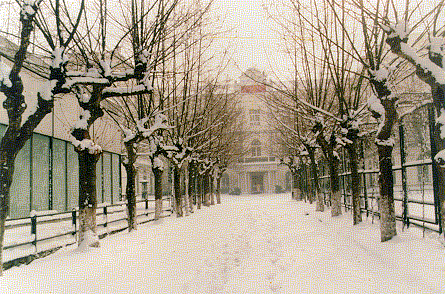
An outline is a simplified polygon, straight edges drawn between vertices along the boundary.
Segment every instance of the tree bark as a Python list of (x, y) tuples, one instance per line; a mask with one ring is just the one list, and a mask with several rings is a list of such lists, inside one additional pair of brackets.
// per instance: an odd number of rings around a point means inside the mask
[(293, 191), (295, 194), (295, 200), (301, 201), (302, 199), (303, 201), (302, 182), (302, 177), (300, 173), (300, 176), (296, 170), (293, 174), (292, 172), (293, 181), (292, 185), (293, 187)]
[(197, 199), (197, 209), (201, 209), (202, 203), (202, 196), (204, 192), (203, 191), (203, 175), (198, 175), (197, 178), (197, 195), (196, 193)]
[(361, 210), (360, 197), (360, 180), (358, 170), (357, 144), (354, 140), (353, 143), (348, 145), (347, 149), (349, 154), (350, 161), (351, 177), (351, 187), (352, 199), (353, 221), (353, 226), (361, 222), (362, 222)]
[(203, 176), (203, 198), (204, 196), (203, 205), (209, 207), (210, 205), (210, 183), (209, 174), (207, 173), (206, 172)]
[(176, 216), (178, 217), (182, 217), (183, 215), (182, 202), (181, 188), (180, 173), (181, 172), (179, 167), (175, 166), (173, 169), (174, 185), (174, 190), (175, 206)]
[(99, 247), (99, 241), (96, 229), (96, 211), (97, 207), (96, 182), (96, 164), (102, 154), (92, 154), (85, 150), (81, 151), (76, 149), (78, 153), (79, 165), (79, 221), (78, 242), (79, 246), (84, 246)]
[(216, 198), (217, 204), (221, 204), (221, 176), (219, 176), (217, 177), (216, 194)]
[[(435, 189), (437, 194), (437, 199), (439, 202), (439, 217), (440, 227), (442, 230), (442, 234), (445, 229), (445, 167), (444, 162), (438, 162), (435, 159), (433, 163), (433, 168), (436, 172), (436, 185)], [(445, 113), (445, 85), (436, 84), (436, 85), (431, 87), (436, 118), (440, 116), (443, 113)], [(435, 151), (437, 152), (445, 149), (445, 140), (441, 138), (441, 128), (445, 127), (442, 124), (436, 123), (434, 127), (434, 131), (432, 139), (434, 146)], [(445, 239), (445, 233), (444, 236)]]
[(331, 212), (332, 217), (338, 216), (342, 214), (341, 209), (340, 181), (338, 172), (339, 168), (339, 159), (334, 152), (337, 144), (335, 135), (331, 133), (330, 140), (326, 139), (323, 134), (323, 125), (320, 123), (315, 125), (313, 130), (318, 134), (316, 140), (320, 146), (326, 159), (328, 163), (329, 168), (330, 180)]
[(127, 214), (128, 228), (129, 232), (137, 229), (136, 203), (135, 185), (136, 169), (134, 165), (136, 161), (136, 152), (134, 148), (133, 143), (129, 142), (125, 142), (124, 146), (125, 145), (127, 153), (127, 162), (123, 164), (126, 170), (127, 178), (126, 188), (127, 210), (128, 216)]
[(380, 170), (379, 177), (380, 194), (379, 203), (380, 218), (381, 241), (383, 242), (391, 239), (397, 235), (396, 226), (396, 222), (394, 204), (394, 189), (392, 165), (392, 154), (394, 141), (391, 138), (391, 132), (397, 118), (396, 104), (397, 98), (391, 96), (391, 92), (386, 84), (386, 81), (378, 81), (374, 79), (370, 79), (377, 93), (381, 103), (385, 111), (384, 119), (380, 124), (380, 129), (377, 135), (376, 142), (379, 158), (379, 166)]
[(383, 242), (391, 239), (397, 235), (396, 228), (396, 222), (394, 204), (394, 197), (392, 163), (392, 146), (386, 146), (378, 145), (379, 163), (380, 172), (379, 183), (380, 193), (379, 204), (379, 208), (381, 219), (380, 218), (381, 226), (380, 224), (381, 234), (381, 241)]
[[(13, 178), (14, 170), (14, 164), (16, 156), (18, 151), (13, 148), (9, 150), (5, 150), (5, 148), (1, 148), (0, 156), (0, 276), (2, 276), (2, 272), (3, 268), (2, 264), (5, 226), (6, 219), (9, 212), (10, 190)], [(2, 142), (3, 145), (3, 139)]]
[(193, 206), (190, 200), (189, 185), (189, 176), (188, 165), (186, 165), (183, 173), (184, 181), (184, 197), (185, 211), (186, 215), (190, 215), (191, 211), (192, 213)]
[(161, 169), (157, 168), (153, 168), (152, 170), (154, 175), (154, 181), (155, 211), (155, 215), (154, 219), (157, 220), (161, 218), (163, 209), (163, 205), (162, 184), (162, 176), (163, 172)]
[(331, 196), (331, 216), (334, 217), (342, 215), (341, 202), (340, 180), (339, 171), (339, 159), (333, 156), (332, 157), (329, 161), (330, 182)]
[(315, 158), (315, 148), (311, 147), (307, 147), (309, 154), (309, 155), (311, 162), (311, 167), (313, 179), (313, 188), (314, 194), (316, 201), (316, 211), (324, 212), (324, 202), (322, 194), (320, 193), (320, 189), (318, 177), (317, 166)]
[(215, 205), (215, 177), (211, 174), (209, 175), (210, 183), (210, 205)]
[(191, 164), (190, 162), (188, 171), (189, 175), (189, 180), (188, 184), (189, 188), (188, 188), (190, 200), (190, 210), (193, 214), (194, 210), (194, 205), (196, 205), (196, 179), (195, 166), (192, 162)]

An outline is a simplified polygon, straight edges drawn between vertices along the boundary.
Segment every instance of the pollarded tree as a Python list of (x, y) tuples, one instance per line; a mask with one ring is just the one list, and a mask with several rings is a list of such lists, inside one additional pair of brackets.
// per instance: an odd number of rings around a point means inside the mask
[(291, 196), (293, 200), (302, 200), (301, 187), (299, 183), (301, 179), (299, 174), (298, 173), (300, 169), (300, 165), (301, 165), (299, 156), (284, 156), (284, 157), (280, 159), (281, 164), (285, 165), (288, 167), (291, 174), (292, 179), (291, 188)]
[[(121, 99), (117, 97), (104, 105), (108, 114), (112, 116), (114, 120), (122, 131), (124, 136), (124, 144), (126, 151), (126, 157), (123, 164), (126, 170), (127, 177), (126, 190), (126, 196), (128, 212), (129, 231), (136, 229), (136, 205), (135, 182), (136, 172), (135, 163), (137, 159), (139, 143), (148, 139), (152, 143), (157, 140), (150, 137), (162, 137), (162, 131), (171, 128), (161, 110), (163, 103), (153, 91), (144, 95), (140, 94), (126, 99)], [(171, 58), (172, 48), (172, 43), (168, 41), (168, 37), (176, 23), (170, 20), (178, 1), (155, 1), (149, 5), (132, 0), (129, 15), (125, 18), (128, 22), (124, 25), (131, 34), (131, 43), (134, 57), (138, 54), (141, 47), (150, 54), (149, 66), (154, 72), (165, 59)], [(155, 196), (155, 219), (159, 219), (162, 209), (162, 196)], [(155, 183), (160, 186), (161, 181), (157, 179)], [(155, 78), (150, 81), (154, 87)], [(156, 176), (159, 177), (159, 171), (155, 171)], [(155, 191), (159, 191), (159, 187), (155, 187)], [(150, 155), (157, 154), (154, 150)], [(143, 75), (138, 78), (144, 79)]]
[[(129, 50), (130, 54), (125, 56), (126, 52), (122, 51), (121, 45), (131, 44), (127, 37), (131, 36), (131, 28), (115, 29), (119, 39), (109, 35), (109, 28), (115, 28), (120, 18), (114, 11), (111, 15), (108, 0), (99, 0), (86, 8), (85, 17), (74, 37), (76, 48), (75, 58), (77, 70), (71, 73), (68, 78), (76, 82), (76, 94), (79, 106), (82, 110), (78, 119), (74, 124), (71, 133), (73, 138), (72, 142), (78, 155), (79, 163), (79, 234), (78, 241), (79, 245), (92, 246), (98, 246), (99, 242), (96, 231), (96, 209), (97, 205), (96, 190), (96, 165), (102, 153), (102, 148), (93, 141), (90, 134), (90, 129), (96, 120), (104, 115), (102, 102), (108, 99), (116, 98), (125, 99), (132, 96), (143, 95), (152, 92), (150, 68), (151, 53), (140, 46), (137, 50)], [(112, 45), (108, 44), (116, 42)]]
[[(331, 65), (331, 53), (327, 50), (328, 40), (317, 29), (321, 29), (325, 23), (330, 23), (332, 16), (315, 1), (310, 1), (304, 5), (298, 1), (290, 1), (290, 8), (294, 13), (287, 19), (277, 14), (274, 18), (281, 27), (289, 57), (294, 65), (295, 77), (294, 88), (287, 91), (287, 95), (293, 99), (294, 114), (307, 120), (307, 124), (314, 134), (314, 144), (308, 144), (313, 140), (307, 140), (304, 144), (311, 158), (312, 173), (316, 173), (314, 152), (315, 145), (321, 148), (330, 167), (331, 181), (332, 216), (341, 215), (340, 198), (340, 192), (338, 171), (339, 161), (336, 150), (338, 146), (337, 142), (338, 124), (341, 120), (337, 117), (338, 105), (332, 97), (335, 93)], [(324, 211), (324, 201), (316, 183), (315, 188), (317, 203), (317, 210)], [(319, 181), (314, 177), (313, 182)]]
[[(1, 264), (5, 225), (6, 218), (9, 210), (10, 191), (14, 173), (15, 160), (18, 153), (31, 136), (34, 130), (46, 115), (52, 111), (54, 103), (54, 96), (69, 92), (71, 88), (68, 82), (66, 51), (72, 41), (82, 15), (85, 1), (81, 1), (78, 16), (67, 22), (60, 11), (62, 4), (58, 0), (51, 4), (54, 9), (55, 20), (48, 16), (51, 12), (42, 13), (39, 7), (42, 0), (35, 1), (18, 1), (21, 8), (20, 13), (20, 43), (17, 51), (11, 61), (14, 65), (10, 68), (0, 61), (0, 92), (7, 96), (2, 105), (7, 110), (8, 120), (8, 126), (0, 144), (0, 276), (2, 272)], [(51, 49), (46, 53), (51, 53), (51, 63), (47, 72), (39, 75), (47, 80), (37, 93), (37, 97), (25, 97), (23, 81), (20, 75), (26, 61), (32, 33), (36, 25), (45, 34), (42, 20), (46, 18), (56, 21), (51, 25), (57, 28), (59, 33), (56, 37), (46, 38), (46, 46)], [(27, 103), (33, 100), (37, 102), (35, 108), (30, 110), (29, 116), (24, 120), (24, 113), (27, 108)]]
[[(379, 23), (387, 35), (385, 40), (390, 47), (392, 52), (415, 67), (415, 73), (420, 79), (430, 86), (431, 90), (436, 117), (436, 123), (433, 134), (434, 148), (432, 152), (434, 156), (433, 171), (436, 175), (437, 185), (434, 187), (438, 195), (440, 206), (440, 219), (442, 231), (445, 226), (445, 78), (444, 69), (443, 71), (445, 51), (444, 30), (442, 22), (444, 11), (444, 1), (440, 1), (430, 10), (426, 13), (422, 15), (421, 7), (406, 0), (404, 6), (406, 10), (398, 17), (397, 11), (394, 12), (394, 20), (390, 22), (389, 17), (384, 16), (379, 19)], [(410, 42), (410, 36), (417, 28), (419, 36), (414, 42)], [(409, 18), (420, 12), (421, 17), (419, 22)], [(422, 46), (418, 41), (422, 39), (428, 39), (426, 46)], [(389, 1), (395, 9), (394, 1)], [(431, 24), (425, 27), (425, 23)], [(413, 22), (410, 27), (409, 22)]]
[[(386, 18), (389, 14), (390, 1), (380, 1), (375, 5), (369, 4), (373, 9), (371, 13), (361, 0), (349, 2), (339, 2), (327, 0), (326, 9), (330, 10), (334, 18), (334, 25), (342, 30), (340, 39), (328, 37), (327, 31), (316, 27), (312, 28), (329, 39), (328, 48), (336, 48), (338, 52), (349, 55), (359, 67), (363, 67), (366, 75), (362, 74), (371, 86), (373, 93), (368, 100), (368, 104), (371, 114), (378, 120), (379, 126), (376, 137), (376, 143), (379, 156), (380, 171), (379, 176), (380, 189), (379, 206), (381, 217), (381, 240), (386, 241), (396, 235), (394, 207), (392, 164), (391, 158), (394, 142), (391, 136), (393, 126), (397, 120), (396, 103), (398, 98), (389, 81), (395, 77), (390, 64), (395, 60), (388, 57), (388, 50), (377, 24), (382, 13)], [(356, 155), (352, 150), (356, 148), (350, 138), (357, 139), (358, 129), (358, 116), (362, 106), (347, 113), (343, 113), (344, 119), (342, 126), (344, 130), (343, 140), (350, 144), (345, 146), (351, 148), (350, 155)], [(337, 59), (331, 60), (342, 68)], [(346, 100), (339, 96), (340, 105)], [(359, 24), (361, 29), (357, 30), (355, 23)], [(344, 54), (335, 54), (336, 58)], [(358, 38), (363, 41), (357, 43)], [(356, 163), (356, 158), (351, 157)], [(356, 33), (360, 31), (360, 37)], [(399, 69), (404, 68), (399, 65)]]

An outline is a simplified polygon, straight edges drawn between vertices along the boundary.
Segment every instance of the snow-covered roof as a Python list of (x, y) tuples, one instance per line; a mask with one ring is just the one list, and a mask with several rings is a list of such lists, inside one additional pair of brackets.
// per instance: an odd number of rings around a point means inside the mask
[[(49, 75), (49, 64), (44, 61), (46, 57), (35, 54), (28, 52), (26, 58), (24, 65), (24, 68), (32, 72), (38, 73), (41, 75), (45, 76)], [(15, 54), (19, 47), (18, 45), (6, 38), (0, 35), (0, 56), (6, 60), (13, 61)]]

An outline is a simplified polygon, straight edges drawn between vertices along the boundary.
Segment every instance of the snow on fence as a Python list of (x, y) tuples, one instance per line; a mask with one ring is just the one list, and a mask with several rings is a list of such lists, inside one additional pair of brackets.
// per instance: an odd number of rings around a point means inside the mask
[[(432, 160), (435, 155), (432, 137), (432, 129), (435, 125), (433, 109), (431, 103), (421, 106), (404, 114), (400, 121), (399, 127), (394, 129), (394, 137), (396, 142), (393, 152), (393, 163), (395, 210), (397, 218), (407, 226), (414, 225), (438, 232), (443, 232), (440, 223), (440, 210), (438, 196), (436, 190), (436, 167)], [(379, 194), (378, 177), (378, 158), (372, 138), (365, 138), (361, 143), (361, 152), (362, 168), (359, 172), (361, 184), (361, 208), (366, 215), (379, 216), (377, 200)], [(348, 209), (352, 208), (351, 183), (351, 175), (349, 171), (348, 155), (341, 153), (341, 168), (340, 181), (342, 196), (342, 205)], [(330, 191), (328, 169), (327, 163), (319, 163), (321, 191), (326, 202), (330, 204)], [(310, 193), (313, 179), (309, 167), (303, 167), (302, 177), (303, 181), (302, 189), (304, 193)]]
[[(65, 246), (76, 243), (76, 238), (78, 226), (78, 210), (74, 209), (69, 212), (61, 212), (48, 211), (32, 213), (30, 217), (19, 218), (15, 219), (7, 219), (6, 224), (3, 258), (3, 264), (5, 270), (15, 265), (23, 263), (28, 263), (36, 258), (47, 255)], [(126, 205), (125, 201), (114, 204), (109, 204), (105, 203), (98, 205), (97, 212), (97, 232), (100, 238), (112, 233), (121, 231), (128, 228)], [(151, 200), (137, 200), (137, 219), (139, 225), (154, 220), (154, 215), (155, 201)], [(163, 217), (172, 215), (171, 201), (170, 197), (166, 197), (163, 202)]]

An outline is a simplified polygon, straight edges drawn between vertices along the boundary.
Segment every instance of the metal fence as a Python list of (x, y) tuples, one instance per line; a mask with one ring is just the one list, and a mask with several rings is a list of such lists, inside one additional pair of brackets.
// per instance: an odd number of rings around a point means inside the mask
[[(42, 211), (53, 210), (58, 212), (69, 211), (78, 206), (78, 157), (71, 142), (40, 134), (34, 133), (17, 156), (15, 163), (15, 170), (11, 190), (9, 218), (17, 218), (29, 216), (31, 211)], [(121, 200), (121, 154), (104, 151), (97, 165), (97, 197), (98, 203), (115, 203)], [(0, 123), (0, 139), (3, 135), (7, 126)]]
[[(396, 217), (407, 226), (414, 225), (442, 233), (440, 218), (440, 206), (435, 187), (436, 183), (435, 165), (432, 160), (436, 153), (434, 145), (431, 139), (435, 121), (432, 104), (426, 104), (409, 111), (401, 117), (399, 127), (394, 130), (394, 137), (396, 141), (393, 152), (393, 165), (395, 209)], [(360, 149), (361, 167), (359, 171), (361, 187), (361, 209), (367, 215), (378, 216), (378, 199), (379, 195), (378, 176), (378, 155), (372, 138), (361, 140)], [(340, 153), (341, 161), (340, 183), (342, 194), (342, 205), (350, 210), (352, 204), (351, 189), (351, 175), (349, 171), (348, 155), (344, 152)], [(321, 191), (326, 202), (330, 204), (330, 184), (327, 164), (322, 162), (319, 166), (319, 175)], [(313, 183), (313, 178), (307, 165), (302, 171), (302, 190), (307, 193), (311, 191)]]
[[(48, 213), (34, 214), (30, 217), (20, 218), (6, 221), (4, 252), (3, 253), (4, 269), (7, 269), (15, 265), (23, 263), (27, 263), (38, 257), (46, 255), (64, 246), (76, 243), (76, 236), (78, 228), (78, 210), (75, 209), (69, 212), (57, 213)], [(97, 231), (100, 238), (112, 233), (121, 231), (128, 228), (126, 205), (124, 202), (107, 205), (99, 205), (96, 213), (97, 219)], [(154, 220), (154, 200), (137, 200), (137, 219), (139, 225)], [(168, 216), (172, 214), (171, 197), (165, 197), (163, 203), (163, 217)]]

